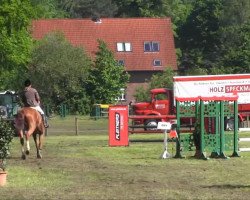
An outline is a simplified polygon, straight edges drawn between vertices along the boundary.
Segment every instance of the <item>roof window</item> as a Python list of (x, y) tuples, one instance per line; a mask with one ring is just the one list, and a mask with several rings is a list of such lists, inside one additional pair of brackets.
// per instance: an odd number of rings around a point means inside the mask
[(154, 59), (153, 64), (153, 66), (162, 66), (162, 63), (160, 59)]
[(151, 41), (146, 41), (148, 42), (144, 42), (144, 52), (159, 52), (160, 48), (159, 46), (160, 46), (159, 42)]
[(122, 66), (126, 65), (125, 64), (125, 61), (123, 60), (118, 60), (118, 64)]
[(128, 52), (132, 51), (132, 48), (131, 43), (125, 42), (118, 42), (117, 45), (117, 51), (120, 52)]

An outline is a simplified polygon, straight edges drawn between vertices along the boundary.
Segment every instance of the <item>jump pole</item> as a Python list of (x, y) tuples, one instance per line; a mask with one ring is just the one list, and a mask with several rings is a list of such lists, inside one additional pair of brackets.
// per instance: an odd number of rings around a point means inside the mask
[[(245, 147), (243, 148), (239, 148), (239, 151), (242, 152), (249, 152), (250, 150), (250, 148), (249, 147)], [(250, 142), (250, 138), (239, 138), (239, 142)]]
[(168, 130), (172, 129), (171, 128), (171, 123), (169, 122), (158, 122), (157, 130), (158, 129), (163, 130), (164, 136), (164, 147), (163, 152), (161, 156), (162, 159), (170, 158), (171, 156), (169, 152), (168, 151)]

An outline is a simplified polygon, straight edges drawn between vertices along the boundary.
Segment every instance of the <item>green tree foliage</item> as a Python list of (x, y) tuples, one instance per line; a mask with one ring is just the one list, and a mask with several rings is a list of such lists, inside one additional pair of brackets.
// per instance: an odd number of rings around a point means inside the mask
[(134, 5), (136, 5), (136, 10), (139, 10), (138, 15), (142, 17), (154, 17), (165, 16), (166, 13), (164, 12), (167, 10), (169, 10), (168, 4), (165, 4), (163, 0), (147, 0), (143, 1), (137, 0), (135, 2), (134, 0)]
[(154, 75), (153, 75), (150, 81), (150, 89), (157, 88), (173, 88), (173, 76), (177, 75), (176, 74), (171, 67), (166, 68), (162, 73), (158, 73)]
[[(197, 68), (191, 68), (187, 70), (185, 75), (207, 75), (208, 73), (207, 69), (205, 68), (195, 67)], [(220, 74), (220, 70), (219, 72), (218, 70), (216, 74)], [(215, 68), (212, 69), (214, 70), (217, 68), (213, 69)]]
[(192, 8), (192, 1), (188, 0), (147, 0), (143, 1), (139, 0), (112, 0), (117, 4), (118, 8), (118, 11), (116, 15), (116, 17), (169, 17), (172, 19), (173, 25), (174, 30), (180, 26), (181, 25), (185, 23), (186, 19), (190, 13)]
[(81, 47), (73, 47), (64, 37), (62, 33), (56, 32), (47, 35), (43, 40), (39, 41), (33, 51), (31, 64), (29, 68), (29, 72), (27, 75), (32, 81), (34, 86), (38, 89), (43, 100), (44, 104), (48, 104), (51, 106), (56, 107), (63, 103), (67, 105), (71, 108), (71, 112), (79, 111), (81, 113), (88, 113), (90, 109), (90, 104), (89, 99), (86, 93), (86, 85), (91, 65), (91, 62)]
[(118, 11), (117, 16), (130, 17), (161, 17), (166, 16), (166, 12), (167, 14), (171, 10), (170, 7), (169, 1), (173, 1), (171, 0), (143, 0), (145, 1), (137, 0), (114, 0), (118, 7)]
[(13, 1), (5, 0), (1, 0), (0, 3), (0, 57), (1, 57), (0, 62), (0, 89), (7, 89), (11, 87), (15, 81), (17, 75), (22, 72), (25, 68), (30, 59), (30, 55), (32, 44), (32, 40), (29, 31), (29, 26), (33, 15), (32, 8), (28, 0), (18, 1), (20, 0), (11, 0)]
[(0, 118), (0, 172), (5, 171), (6, 166), (7, 162), (7, 159), (9, 155), (10, 151), (10, 145), (14, 136), (14, 131), (10, 124), (7, 121)]
[(177, 44), (181, 49), (182, 55), (181, 66), (189, 70), (187, 73), (195, 73), (199, 72), (203, 74), (200, 69), (193, 71), (197, 68), (203, 68), (205, 73), (211, 74), (226, 73), (249, 73), (249, 50), (250, 46), (249, 44), (250, 38), (249, 34), (250, 12), (250, 4), (249, 0), (241, 0), (237, 1), (233, 0), (225, 0), (221, 1), (217, 0), (199, 0), (194, 3), (194, 7), (187, 20), (178, 30), (179, 39)]
[(93, 99), (93, 103), (103, 103), (107, 104), (114, 103), (121, 94), (121, 89), (126, 87), (127, 82), (128, 84), (129, 76), (123, 66), (119, 65), (115, 59), (112, 51), (108, 49), (106, 44), (103, 40), (98, 40), (98, 44), (99, 50), (96, 54), (96, 58), (94, 67), (91, 71), (90, 80), (90, 91)]
[(68, 16), (68, 13), (60, 8), (59, 4), (60, 0), (31, 0), (31, 4), (33, 5), (35, 14), (35, 18), (47, 18), (45, 19), (54, 18), (63, 18)]
[(245, 24), (240, 26), (231, 26), (223, 29), (223, 34), (224, 38), (222, 38), (223, 43), (222, 44), (221, 48), (224, 56), (223, 57), (221, 62), (224, 67), (230, 71), (230, 73), (249, 73), (250, 71), (250, 22), (249, 24)]
[(154, 74), (150, 80), (147, 88), (143, 87), (140, 87), (136, 88), (136, 92), (134, 96), (136, 100), (136, 101), (140, 102), (141, 101), (149, 101), (150, 99), (150, 90), (156, 88), (168, 88), (172, 89), (173, 87), (173, 78), (176, 74), (171, 67), (167, 67), (163, 72), (160, 72), (156, 74)]
[(102, 17), (110, 17), (114, 16), (117, 11), (117, 6), (111, 1), (113, 0), (97, 0), (99, 1), (93, 0), (61, 0), (60, 5), (61, 8), (65, 10), (69, 13), (70, 18), (83, 18)]
[(138, 86), (135, 91), (134, 97), (136, 102), (145, 102), (150, 101), (150, 89), (148, 88), (146, 88), (142, 86)]
[(228, 71), (231, 73), (249, 73), (250, 69), (250, 1), (246, 0), (240, 0), (236, 1), (232, 0), (225, 0), (223, 3), (224, 7), (223, 14), (221, 17), (220, 40), (221, 38), (221, 55), (223, 55), (220, 61), (220, 65), (224, 67)]
[(223, 13), (221, 17), (221, 24), (223, 27), (227, 26), (238, 25), (242, 25), (250, 22), (250, 1), (248, 0), (223, 0)]
[[(195, 4), (193, 11), (189, 17), (188, 16), (187, 22), (183, 28), (182, 37), (182, 43), (185, 48), (185, 44), (186, 45), (190, 47), (191, 45), (194, 49), (198, 48), (204, 52), (211, 52), (215, 50), (217, 45), (219, 41), (218, 33), (219, 25), (219, 18), (221, 14), (222, 10), (222, 5), (220, 0), (208, 0), (206, 1), (202, 0), (198, 0)], [(187, 31), (186, 33), (184, 32)]]
[(221, 11), (222, 13), (222, 5), (220, 0), (197, 0), (191, 13), (188, 17), (186, 23), (179, 29), (180, 43), (179, 43), (182, 50), (183, 55), (182, 59), (182, 65), (185, 65), (185, 67), (192, 68), (200, 67), (207, 68), (214, 67), (213, 63), (216, 61), (220, 43), (219, 32), (220, 24), (219, 26)]

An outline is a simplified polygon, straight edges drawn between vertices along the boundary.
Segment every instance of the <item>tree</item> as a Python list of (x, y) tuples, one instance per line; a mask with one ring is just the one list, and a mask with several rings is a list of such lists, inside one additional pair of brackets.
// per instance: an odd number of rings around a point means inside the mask
[(221, 65), (225, 67), (231, 73), (249, 73), (250, 69), (250, 23), (246, 24), (237, 26), (230, 26), (222, 29), (222, 35), (225, 37), (222, 37), (222, 42), (221, 49), (224, 56), (223, 57), (221, 61)]
[(71, 112), (75, 112), (78, 111), (83, 114), (88, 113), (90, 109), (90, 100), (86, 93), (86, 84), (88, 79), (91, 63), (84, 50), (82, 47), (75, 47), (70, 44), (60, 32), (55, 32), (49, 34), (42, 40), (37, 43), (32, 53), (32, 60), (30, 65), (28, 74), (23, 78), (29, 77), (37, 89), (39, 90), (43, 100), (43, 103), (48, 104), (52, 107), (56, 107), (63, 103), (67, 105), (71, 108)]
[(249, 73), (250, 67), (250, 2), (247, 0), (241, 0), (237, 1), (231, 0), (223, 0), (223, 13), (220, 19), (221, 29), (220, 27), (220, 32), (221, 46), (220, 46), (222, 58), (220, 60), (220, 66), (221, 66), (231, 73)]
[(150, 90), (156, 88), (173, 88), (173, 78), (176, 74), (170, 66), (168, 69), (167, 67), (164, 71), (153, 75), (148, 84), (148, 88), (139, 87), (136, 89), (136, 93), (134, 96), (137, 102), (138, 101), (148, 101), (150, 98)]
[(47, 18), (45, 19), (52, 18), (63, 18), (68, 16), (68, 13), (60, 8), (59, 5), (60, 0), (31, 0), (31, 4), (33, 5), (35, 14), (35, 18)]
[(206, 73), (210, 74), (229, 73), (249, 73), (250, 48), (249, 42), (250, 40), (249, 32), (250, 10), (250, 4), (249, 0), (241, 0), (237, 1), (233, 0), (225, 0), (221, 1), (217, 0), (210, 0), (206, 1), (202, 0), (194, 1), (194, 6), (192, 11), (188, 17), (186, 22), (177, 29), (177, 35), (179, 36), (177, 44), (181, 49), (182, 54), (180, 67), (188, 69), (188, 73)]
[(73, 18), (80, 18), (99, 17), (113, 17), (115, 14), (117, 10), (117, 8), (116, 4), (113, 3), (112, 0), (97, 0), (99, 1), (93, 0), (62, 0), (60, 4), (60, 7), (68, 12), (70, 17)]
[(242, 25), (246, 23), (249, 23), (250, 17), (250, 1), (248, 0), (240, 0), (234, 1), (236, 0), (223, 0), (223, 11), (220, 20), (220, 22), (223, 27), (227, 26), (238, 25)]
[(177, 75), (176, 74), (171, 67), (166, 68), (162, 73), (158, 73), (154, 75), (153, 75), (150, 81), (150, 89), (157, 88), (173, 88), (173, 76)]
[(171, 12), (170, 4), (173, 0), (143, 0), (145, 1), (137, 0), (114, 0), (118, 7), (118, 12), (116, 16), (129, 17), (159, 17), (170, 16), (170, 10)]
[(188, 17), (186, 22), (179, 30), (178, 34), (180, 38), (179, 44), (182, 50), (182, 65), (189, 68), (192, 67), (196, 68), (197, 67), (209, 68), (214, 67), (218, 57), (219, 52), (220, 40), (219, 34), (220, 22), (220, 18), (222, 11), (222, 4), (220, 0), (206, 0), (208, 1), (201, 0), (197, 0), (191, 13)]
[(205, 68), (195, 67), (197, 68), (191, 68), (187, 70), (185, 75), (191, 75), (189, 76), (194, 75), (208, 75), (208, 70)]
[(129, 75), (125, 71), (123, 66), (119, 65), (115, 59), (112, 51), (108, 49), (106, 44), (103, 40), (98, 40), (98, 46), (99, 50), (96, 54), (96, 58), (94, 66), (91, 71), (90, 82), (90, 86), (89, 90), (92, 94), (93, 102), (98, 103), (102, 103), (109, 104), (115, 102), (117, 97), (121, 96), (121, 89), (126, 88), (126, 84), (127, 84), (129, 79)]
[(187, 18), (190, 14), (193, 8), (193, 1), (191, 0), (164, 0), (165, 4), (169, 4), (168, 8), (169, 9), (165, 11), (166, 15), (166, 16), (170, 16), (174, 25), (176, 28), (180, 27), (186, 22)]
[(18, 1), (20, 0), (7, 1), (9, 0), (0, 0), (0, 30), (1, 28), (0, 37), (0, 72), (0, 89), (9, 89), (13, 87), (13, 84), (17, 78), (17, 75), (24, 71), (30, 59), (30, 55), (32, 44), (32, 39), (29, 32), (29, 26), (33, 15), (32, 8), (28, 0)]

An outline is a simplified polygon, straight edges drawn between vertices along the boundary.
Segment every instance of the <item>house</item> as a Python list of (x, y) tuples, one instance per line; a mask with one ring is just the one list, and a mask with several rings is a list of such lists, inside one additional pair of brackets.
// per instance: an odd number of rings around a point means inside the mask
[(123, 103), (127, 103), (133, 100), (133, 94), (135, 93), (136, 87), (147, 85), (146, 81), (150, 79), (153, 74), (157, 72), (163, 71), (166, 67), (170, 67), (177, 71), (177, 65), (173, 34), (171, 26), (171, 22), (170, 18), (105, 18), (96, 20), (88, 19), (44, 19), (34, 20), (32, 23), (32, 35), (34, 39), (40, 39), (50, 32), (53, 31), (62, 31), (69, 42), (73, 45), (82, 45), (88, 54), (93, 58), (98, 49), (98, 44), (97, 39), (102, 39), (114, 53), (114, 55), (118, 62), (124, 65), (125, 69), (130, 75), (130, 81), (124, 94), (121, 99)]

